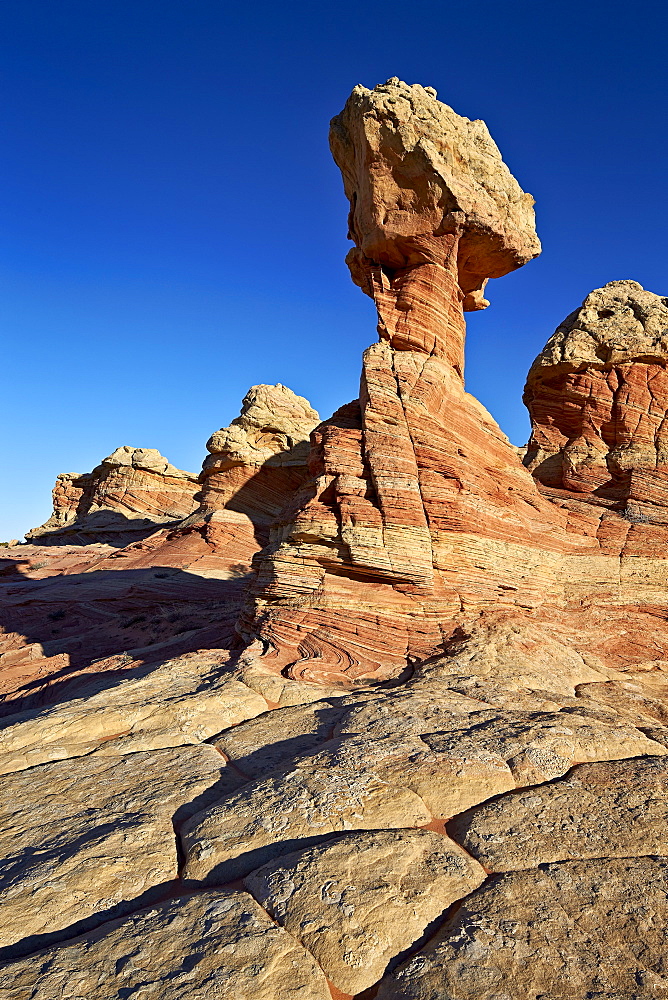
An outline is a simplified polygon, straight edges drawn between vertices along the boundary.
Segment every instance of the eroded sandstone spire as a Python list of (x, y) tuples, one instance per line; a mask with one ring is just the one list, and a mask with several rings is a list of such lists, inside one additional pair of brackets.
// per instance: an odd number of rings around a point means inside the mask
[(531, 199), (514, 180), (482, 122), (470, 122), (436, 100), (434, 90), (393, 80), (370, 91), (356, 86), (342, 113), (332, 121), (331, 144), (350, 203), (350, 235), (357, 245), (348, 256), (353, 279), (377, 303), (380, 340), (364, 352), (359, 399), (339, 410), (313, 432), (309, 464), (312, 476), (273, 526), (270, 544), (259, 558), (258, 585), (251, 621), (243, 625), (244, 636), (262, 638), (263, 648), (289, 676), (334, 675), (341, 680), (377, 671), (391, 676), (412, 656), (424, 656), (438, 646), (445, 623), (464, 608), (492, 600), (533, 602), (546, 585), (539, 563), (526, 549), (570, 549), (582, 542), (565, 534), (566, 515), (542, 499), (514, 450), (486, 410), (463, 390), (464, 308), (480, 308), (484, 283), (524, 264), (539, 252)]

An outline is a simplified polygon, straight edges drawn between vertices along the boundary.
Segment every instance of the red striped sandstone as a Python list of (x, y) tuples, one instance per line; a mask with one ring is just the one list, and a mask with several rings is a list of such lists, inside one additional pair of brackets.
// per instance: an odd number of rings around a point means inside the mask
[(341, 409), (313, 433), (310, 463), (312, 477), (274, 529), (260, 565), (254, 614), (244, 627), (245, 636), (262, 640), (265, 666), (299, 678), (349, 681), (359, 677), (396, 675), (408, 661), (435, 653), (460, 614), (487, 608), (533, 607), (560, 586), (555, 568), (560, 553), (595, 549), (595, 542), (569, 531), (568, 515), (542, 498), (509, 442), (483, 407), (465, 392), (463, 382), (464, 309), (483, 307), (482, 292), (487, 277), (499, 277), (537, 255), (531, 196), (523, 193), (503, 162), (483, 123), (467, 121), (436, 100), (431, 90), (393, 80), (371, 91), (356, 87), (342, 114), (332, 122), (331, 143), (351, 205), (350, 235), (357, 245), (348, 257), (353, 279), (376, 302), (380, 341), (364, 353), (360, 399)]
[(198, 488), (196, 476), (174, 467), (156, 450), (122, 446), (105, 459), (89, 474), (65, 474), (58, 476), (53, 492), (54, 512), (45, 524), (27, 533), (26, 538), (42, 545), (50, 544), (102, 542), (124, 546), (163, 524), (181, 520), (198, 507), (195, 498)]

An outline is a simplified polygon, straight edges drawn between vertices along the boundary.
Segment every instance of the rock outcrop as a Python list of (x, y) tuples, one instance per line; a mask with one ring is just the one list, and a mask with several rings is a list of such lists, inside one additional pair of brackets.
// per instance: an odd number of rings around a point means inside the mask
[(500, 277), (538, 254), (531, 195), (524, 194), (508, 170), (482, 122), (469, 122), (436, 100), (433, 91), (393, 80), (370, 91), (358, 86), (331, 127), (331, 143), (351, 205), (350, 236), (357, 244), (348, 256), (352, 277), (376, 302), (380, 341), (364, 353), (360, 399), (342, 408), (314, 431), (310, 462), (312, 477), (272, 531), (272, 541), (261, 557), (254, 613), (244, 628), (245, 638), (261, 640), (266, 668), (289, 671), (290, 676), (348, 681), (373, 676), (388, 678), (401, 672), (408, 661), (434, 654), (459, 614), (491, 606), (534, 606), (556, 582), (549, 563), (554, 553), (592, 548), (588, 540), (566, 532), (567, 516), (542, 498), (511, 445), (486, 410), (463, 389), (464, 309), (483, 307), (482, 290), (488, 277)]
[[(482, 308), (484, 284), (536, 256), (531, 202), (509, 174), (483, 124), (458, 117), (429, 89), (392, 80), (371, 92), (359, 86), (332, 127), (332, 146), (351, 205), (351, 273), (377, 305), (379, 340), (364, 355), (360, 397), (323, 422), (305, 400), (281, 386), (255, 386), (233, 424), (212, 435), (196, 501), (173, 523), (158, 485), (179, 477), (128, 452), (80, 486), (68, 478), (52, 533), (59, 543), (6, 547), (2, 600), (0, 772), (3, 776), (0, 882), (0, 992), (10, 1000), (180, 1000), (182, 996), (228, 1000), (654, 1000), (668, 989), (666, 906), (668, 878), (668, 502), (663, 494), (668, 302), (627, 280), (598, 289), (559, 328), (531, 369), (526, 389), (533, 434), (524, 458), (463, 386), (464, 310)], [(104, 518), (134, 511), (151, 520), (150, 533), (120, 548), (93, 535), (84, 493)], [(151, 490), (109, 488), (113, 482), (150, 482)]]
[(580, 308), (565, 319), (535, 361), (528, 375), (525, 398), (532, 420), (532, 433), (525, 462), (542, 485), (570, 491), (623, 512), (632, 520), (666, 522), (665, 509), (668, 498), (668, 299), (644, 290), (636, 281), (613, 281), (589, 294)]
[(156, 450), (122, 446), (102, 461), (90, 474), (59, 474), (53, 492), (53, 514), (43, 525), (28, 532), (25, 539), (42, 545), (83, 544), (98, 542), (122, 547), (151, 533), (160, 525), (178, 522), (196, 509), (197, 477), (173, 466)]

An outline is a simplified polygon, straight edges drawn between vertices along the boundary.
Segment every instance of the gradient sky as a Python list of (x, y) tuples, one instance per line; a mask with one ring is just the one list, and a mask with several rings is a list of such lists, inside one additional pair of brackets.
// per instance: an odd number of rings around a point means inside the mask
[(520, 396), (528, 367), (555, 327), (592, 289), (612, 279), (633, 278), (655, 292), (668, 293), (667, 235), (666, 4), (658, 2), (446, 2), (230, 3), (223, 0), (3, 0), (0, 10), (3, 151), (0, 321), (3, 333), (3, 499), (0, 538), (19, 537), (50, 514), (50, 491), (58, 472), (88, 471), (120, 444), (157, 448), (176, 465), (197, 472), (209, 434), (235, 416), (250, 384), (282, 382), (310, 399), (323, 416), (357, 395), (361, 350), (375, 339), (373, 305), (351, 282), (345, 265), (347, 204), (327, 144), (328, 123), (358, 82), (370, 87), (393, 76), (430, 86), (461, 115), (485, 119), (514, 175), (535, 198), (542, 257), (488, 287), (489, 310), (468, 316), (467, 388), (483, 401), (515, 443), (525, 443), (529, 426)]

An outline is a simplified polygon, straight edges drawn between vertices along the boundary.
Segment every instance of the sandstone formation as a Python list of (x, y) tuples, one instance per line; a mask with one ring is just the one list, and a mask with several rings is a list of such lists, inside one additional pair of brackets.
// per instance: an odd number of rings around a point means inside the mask
[(360, 399), (342, 408), (314, 432), (310, 461), (312, 477), (278, 521), (259, 567), (255, 606), (242, 631), (248, 640), (258, 639), (268, 666), (297, 678), (343, 681), (396, 675), (407, 662), (436, 652), (460, 612), (494, 606), (535, 606), (557, 582), (553, 565), (560, 553), (592, 549), (589, 539), (566, 532), (567, 516), (542, 498), (509, 442), (483, 407), (465, 392), (463, 383), (464, 309), (481, 307), (484, 282), (516, 268), (538, 253), (531, 196), (523, 193), (506, 167), (484, 124), (459, 117), (426, 89), (392, 80), (370, 91), (358, 86), (331, 128), (331, 145), (351, 204), (350, 235), (356, 245), (348, 256), (353, 279), (376, 302), (380, 340), (364, 353)]
[(397, 970), (378, 990), (377, 1000), (434, 1000), (443, 996), (451, 1000), (548, 1000), (585, 1000), (650, 1000), (665, 991), (668, 975), (665, 948), (667, 858), (644, 857), (640, 859), (600, 860), (553, 865), (493, 878), (463, 902), (429, 945)]
[(239, 1000), (247, 997), (256, 1000), (273, 1000), (279, 995), (276, 984), (280, 982), (280, 996), (288, 1000), (331, 1000), (326, 980), (313, 958), (288, 934), (277, 926), (247, 894), (218, 892), (184, 896), (136, 913), (124, 920), (107, 923), (94, 932), (0, 970), (0, 986), (7, 1000), (57, 1000), (84, 997), (96, 1000), (126, 997), (136, 992), (152, 1000), (206, 1000), (213, 996), (222, 1000)]
[(528, 262), (538, 251), (531, 200), (510, 175), (484, 125), (459, 117), (428, 89), (393, 79), (371, 91), (358, 86), (332, 125), (331, 142), (350, 203), (351, 274), (377, 306), (379, 341), (364, 353), (360, 397), (322, 422), (306, 401), (281, 385), (252, 387), (237, 419), (211, 437), (199, 485), (152, 453), (121, 449), (89, 477), (63, 478), (49, 530), (3, 552), (0, 665), (0, 818), (0, 991), (11, 1000), (104, 1000), (201, 998), (295, 1000), (655, 1000), (667, 990), (668, 503), (663, 486), (667, 301), (626, 280), (598, 289), (560, 326), (532, 367), (525, 392), (533, 427), (528, 449), (514, 448), (463, 384), (464, 311), (485, 307), (484, 283)]
[(390, 960), (415, 942), (431, 921), (456, 900), (476, 888), (485, 878), (485, 871), (454, 844), (441, 835), (424, 831), (355, 833), (325, 845), (292, 854), (260, 869), (246, 879), (246, 886), (275, 919), (308, 948), (335, 986), (352, 995), (377, 983)]
[(152, 662), (211, 647), (221, 650), (219, 659), (227, 659), (250, 575), (252, 559), (268, 538), (269, 525), (307, 476), (308, 436), (319, 417), (306, 401), (284, 386), (253, 386), (244, 400), (241, 416), (211, 437), (200, 488), (195, 478), (172, 467), (156, 450), (120, 448), (87, 477), (60, 476), (54, 491), (54, 516), (43, 526), (27, 534), (30, 544), (6, 550), (5, 581), (0, 593), (4, 634), (0, 639), (0, 713), (29, 709), (84, 688), (89, 672), (126, 673)]
[(102, 542), (123, 547), (133, 540), (143, 537), (162, 524), (179, 522), (196, 508), (195, 495), (198, 489), (196, 477), (173, 466), (156, 450), (124, 446), (117, 449), (89, 474), (65, 474), (58, 476), (53, 492), (54, 513), (43, 525), (27, 533), (25, 539), (42, 544), (85, 544), (91, 542)]
[(646, 291), (635, 281), (613, 281), (589, 294), (580, 308), (570, 315), (557, 329), (529, 371), (525, 397), (532, 419), (532, 433), (525, 462), (543, 485), (568, 490), (625, 513), (631, 521), (655, 520), (664, 525), (668, 478), (668, 442), (666, 420), (668, 405), (668, 298)]
[(202, 475), (202, 510), (204, 514), (225, 509), (246, 514), (252, 521), (255, 528), (267, 530), (306, 478), (309, 453), (309, 434), (319, 422), (319, 415), (303, 397), (297, 395), (284, 385), (254, 385), (244, 398), (241, 413), (229, 426), (214, 433), (206, 444), (209, 455), (204, 461)]

